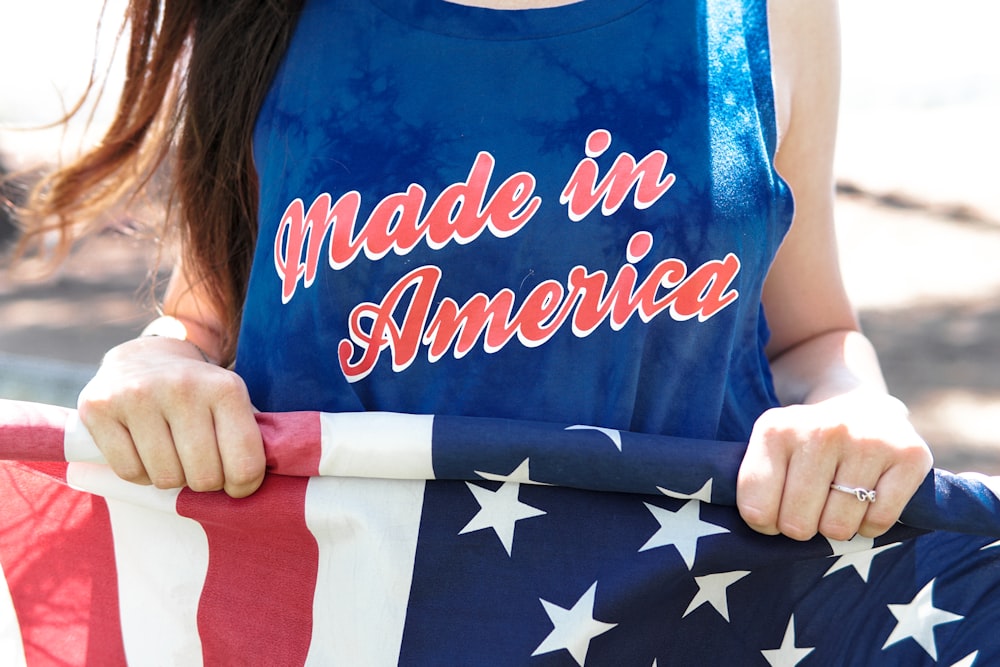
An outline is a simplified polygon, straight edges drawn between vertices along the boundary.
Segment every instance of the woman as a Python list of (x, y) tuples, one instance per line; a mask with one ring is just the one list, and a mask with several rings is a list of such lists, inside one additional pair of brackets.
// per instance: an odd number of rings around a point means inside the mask
[[(94, 152), (51, 178), (32, 201), (38, 219), (53, 219), (69, 240), (89, 213), (148, 180), (160, 164), (169, 166), (182, 251), (158, 317), (141, 337), (112, 349), (79, 400), (79, 415), (119, 477), (167, 489), (224, 490), (241, 504), (215, 494), (183, 493), (185, 522), (194, 506), (254, 507), (279, 481), (268, 477), (254, 411), (394, 412), (554, 422), (702, 440), (747, 441), (736, 497), (742, 519), (760, 534), (859, 541), (832, 551), (865, 549), (892, 527), (931, 466), (931, 455), (886, 387), (840, 282), (833, 228), (832, 158), (837, 112), (838, 49), (834, 1), (483, 0), (484, 8), (437, 0), (311, 0), (304, 2), (157, 3), (133, 1), (128, 80), (115, 124)], [(508, 531), (443, 555), (419, 544), (405, 547), (412, 566), (446, 573), (461, 602), (439, 598), (440, 586), (402, 572), (405, 591), (375, 592), (337, 557), (325, 562), (329, 597), (345, 610), (317, 617), (330, 600), (305, 600), (303, 655), (331, 636), (331, 655), (359, 665), (387, 662), (478, 664), (588, 658), (601, 664), (649, 664), (681, 645), (690, 659), (777, 660), (823, 642), (828, 655), (902, 664), (937, 653), (933, 625), (956, 621), (974, 595), (949, 581), (948, 599), (918, 632), (893, 613), (907, 601), (932, 602), (923, 541), (873, 547), (850, 579), (846, 559), (830, 565), (827, 540), (803, 546), (818, 558), (796, 566), (696, 562), (695, 547), (654, 550), (694, 536), (667, 528), (681, 514), (627, 494), (584, 502), (570, 489), (537, 489), (557, 492), (561, 509), (577, 523), (560, 542), (538, 521), (532, 548)], [(425, 488), (422, 504), (454, 511), (438, 537), (477, 533), (489, 523), (467, 504), (485, 488), (445, 481)], [(299, 586), (302, 550), (272, 551), (271, 534), (225, 542), (267, 554), (260, 576)], [(199, 625), (193, 655), (232, 626), (244, 584), (211, 587), (217, 625)], [(280, 629), (264, 622), (215, 644), (220, 662), (280, 645)], [(392, 642), (366, 619), (400, 603), (410, 604)], [(643, 559), (636, 580), (601, 560), (612, 543)], [(333, 524), (323, 548), (351, 553), (354, 514)], [(614, 536), (628, 505), (632, 520), (657, 532), (632, 542)], [(433, 613), (444, 611), (461, 648), (443, 649)], [(946, 553), (965, 567), (983, 559), (980, 541)], [(743, 617), (730, 616), (726, 589), (752, 569), (755, 583), (736, 584)], [(395, 527), (389, 510), (365, 488), (358, 499)], [(550, 511), (517, 500), (512, 523)], [(573, 573), (573, 587), (548, 586), (549, 567)], [(878, 566), (908, 575), (868, 577), (872, 557), (891, 548)], [(379, 538), (370, 560), (378, 582), (398, 581), (378, 570), (384, 544)], [(497, 555), (506, 569), (502, 580), (480, 567)], [(493, 655), (463, 639), (493, 637)], [(522, 570), (546, 580), (537, 590), (522, 583)], [(385, 643), (385, 660), (344, 657), (369, 655)], [(525, 467), (497, 478), (524, 482)], [(319, 495), (335, 511), (344, 495)], [(855, 613), (863, 602), (877, 608), (878, 616)], [(593, 546), (597, 565), (576, 556)], [(769, 554), (789, 540), (766, 541)], [(568, 617), (589, 634), (572, 634)], [(799, 597), (803, 581), (816, 593)]]
[[(708, 2), (702, 9), (668, 2), (484, 0), (475, 8), (438, 1), (347, 3), (259, 3), (165, 5), (161, 25), (156, 3), (133, 2), (129, 77), (117, 119), (104, 144), (51, 179), (33, 202), (40, 218), (56, 215), (64, 229), (163, 160), (172, 136), (179, 137), (172, 168), (184, 248), (158, 318), (140, 338), (113, 348), (79, 399), (80, 416), (119, 476), (138, 483), (248, 496), (264, 479), (264, 458), (253, 412), (299, 409), (431, 412), (559, 421), (704, 438), (749, 440), (739, 479), (738, 505), (751, 528), (798, 539), (882, 535), (892, 524), (931, 466), (931, 455), (886, 387), (840, 282), (833, 228), (832, 156), (836, 128), (838, 63), (835, 2)], [(189, 63), (183, 45), (193, 35)]]

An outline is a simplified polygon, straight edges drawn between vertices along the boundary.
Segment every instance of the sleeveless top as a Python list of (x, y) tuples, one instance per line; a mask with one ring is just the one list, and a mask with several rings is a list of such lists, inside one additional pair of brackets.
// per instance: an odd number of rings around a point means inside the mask
[(261, 185), (258, 242), (235, 364), (259, 410), (387, 411), (543, 420), (699, 438), (745, 440), (758, 414), (776, 403), (764, 349), (768, 334), (760, 302), (763, 279), (791, 219), (791, 195), (772, 167), (776, 138), (764, 0), (588, 0), (549, 10), (488, 10), (433, 0), (313, 0), (307, 3), (255, 127), (255, 157)]

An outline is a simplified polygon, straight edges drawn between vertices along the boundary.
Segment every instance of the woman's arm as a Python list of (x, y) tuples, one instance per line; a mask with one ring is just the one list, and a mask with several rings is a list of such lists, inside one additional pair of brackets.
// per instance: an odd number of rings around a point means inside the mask
[[(894, 523), (932, 465), (929, 449), (907, 421), (906, 408), (887, 392), (874, 350), (860, 331), (840, 276), (833, 219), (834, 200), (833, 161), (839, 94), (839, 42), (836, 3), (832, 0), (774, 0), (768, 5), (780, 143), (774, 164), (791, 188), (795, 201), (795, 218), (765, 283), (763, 300), (773, 335), (768, 349), (777, 391), (784, 407), (768, 411), (756, 423), (739, 476), (737, 501), (744, 519), (758, 531), (806, 540), (819, 533), (834, 539), (848, 539), (857, 533), (871, 538), (884, 532)], [(878, 500), (872, 504), (829, 488), (831, 483), (876, 490)]]
[(162, 317), (154, 321), (140, 337), (109, 350), (95, 378), (85, 387), (78, 401), (79, 415), (113, 470), (125, 480), (165, 488), (187, 486), (196, 491), (223, 490), (234, 498), (252, 494), (263, 481), (265, 462), (261, 439), (245, 384), (236, 374), (211, 362), (218, 357), (223, 323), (204, 292), (190, 282), (181, 264), (175, 270), (166, 292)]

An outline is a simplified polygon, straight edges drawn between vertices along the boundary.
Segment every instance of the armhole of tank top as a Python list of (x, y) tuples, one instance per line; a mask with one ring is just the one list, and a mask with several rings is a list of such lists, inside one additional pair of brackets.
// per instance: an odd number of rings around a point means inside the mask
[[(762, 114), (766, 113), (767, 131), (766, 140), (772, 163), (785, 131), (785, 123), (782, 123), (778, 108), (781, 90), (775, 75), (776, 71), (772, 46), (771, 6), (775, 0), (747, 0), (752, 7), (751, 14), (760, 26), (760, 30), (754, 31), (754, 26), (748, 26), (748, 33), (761, 35), (763, 42), (760, 46), (764, 62), (754, 65), (766, 65), (766, 72), (754, 72), (755, 85), (758, 89), (758, 100), (766, 100), (767, 104), (759, 110)], [(766, 91), (766, 96), (761, 95)]]

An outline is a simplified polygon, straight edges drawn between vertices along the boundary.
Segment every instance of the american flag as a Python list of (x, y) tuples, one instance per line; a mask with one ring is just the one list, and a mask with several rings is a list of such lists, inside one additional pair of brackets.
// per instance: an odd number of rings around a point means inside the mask
[(289, 413), (259, 415), (270, 471), (260, 491), (248, 498), (131, 485), (110, 472), (72, 410), (0, 400), (0, 595), (0, 665), (514, 665), (620, 666), (715, 665), (999, 665), (1000, 479), (933, 471), (909, 505), (900, 524), (878, 539), (796, 541), (754, 533), (743, 524), (734, 506), (735, 480), (743, 445), (623, 432), (581, 425), (385, 413)]

